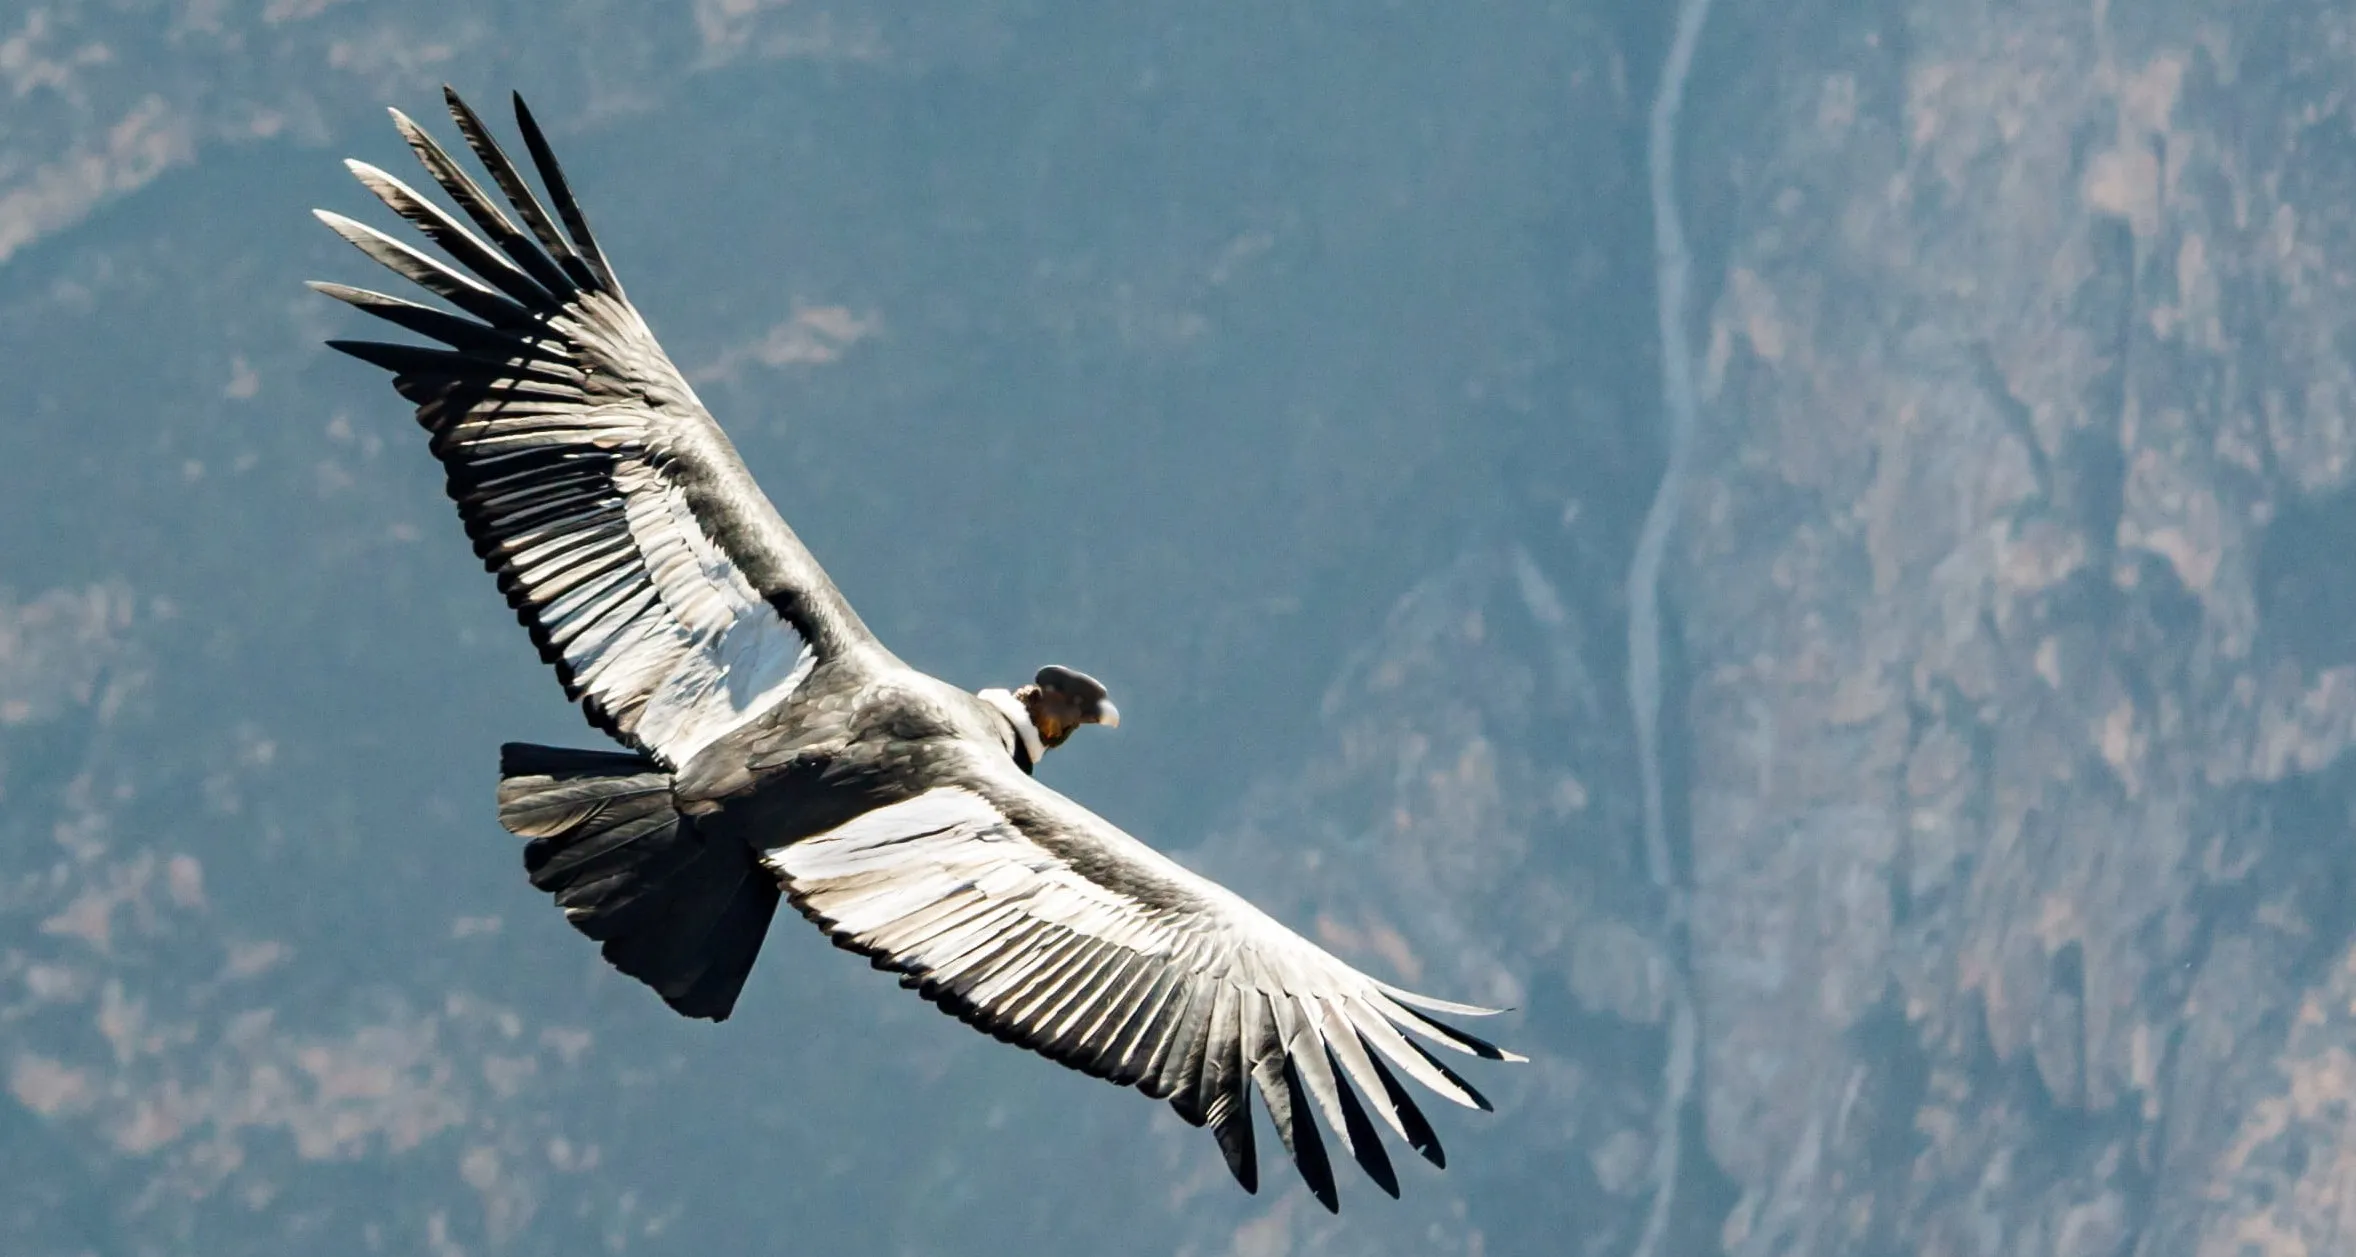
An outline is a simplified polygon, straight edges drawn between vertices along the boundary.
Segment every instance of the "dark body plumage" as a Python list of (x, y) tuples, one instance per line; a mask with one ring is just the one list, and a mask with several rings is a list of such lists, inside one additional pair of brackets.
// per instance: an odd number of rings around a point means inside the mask
[(548, 199), (545, 205), (472, 112), (450, 93), (450, 112), (500, 194), (489, 194), (412, 121), (394, 112), (400, 132), (467, 224), (373, 166), (349, 163), (362, 182), (456, 262), (455, 268), (338, 214), (319, 217), (367, 254), (447, 302), (450, 310), (329, 283), (314, 287), (441, 345), (335, 341), (335, 348), (389, 370), (426, 430), (468, 534), (525, 628), (591, 722), (629, 749), (622, 753), (510, 745), (501, 754), (500, 821), (527, 840), (526, 870), (616, 967), (651, 986), (679, 1013), (718, 1020), (729, 1016), (782, 897), (833, 938), (966, 1022), (1070, 1066), (1167, 1100), (1186, 1121), (1210, 1127), (1239, 1183), (1257, 1190), (1249, 1096), (1256, 1090), (1311, 1191), (1334, 1208), (1334, 1183), (1315, 1113), (1385, 1191), (1398, 1192), (1376, 1120), (1438, 1165), (1441, 1147), (1399, 1075), (1470, 1106), (1487, 1102), (1422, 1046), (1426, 1041), (1491, 1059), (1517, 1059), (1426, 1014), (1484, 1014), (1374, 981), (1033, 779), (1036, 761), (1082, 723), (1118, 723), (1101, 684), (1054, 666), (1018, 690), (969, 693), (907, 667), (875, 639), (764, 495), (615, 281), (543, 137), (519, 99), (516, 118)]

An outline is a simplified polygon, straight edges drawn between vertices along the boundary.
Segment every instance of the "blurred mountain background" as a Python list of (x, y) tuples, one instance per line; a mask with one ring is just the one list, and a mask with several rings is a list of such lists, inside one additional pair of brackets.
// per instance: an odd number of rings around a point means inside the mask
[[(1623, 581), (1665, 458), (1645, 128), (1674, 14), (1629, 0), (1432, 5), (702, 0), (671, 6), (320, 0), (35, 0), (0, 21), (0, 1249), (27, 1257), (164, 1253), (1627, 1254), (1639, 1245), (1663, 1129), (1677, 1133), (1671, 1225), (1649, 1255), (2310, 1255), (2356, 1247), (2356, 582), (2356, 10), (2329, 1), (1717, 0), (1679, 117), (1678, 203), (1694, 252), (1699, 429), (1662, 580), (1671, 892), (1646, 869)], [(786, 918), (729, 1024), (687, 1023), (603, 964), (526, 882), (489, 799), (499, 741), (594, 745), (469, 554), (405, 404), (319, 342), (360, 322), (299, 281), (375, 278), (304, 211), (318, 204), (387, 222), (337, 159), (409, 165), (382, 106), (438, 122), (443, 80), (497, 114), (510, 87), (533, 100), (626, 284), (775, 499), (879, 633), (912, 663), (977, 688), (1063, 661), (1106, 679), (1128, 719), (1057, 754), (1044, 777), (1378, 974), (1519, 1011), (1487, 1027), (1534, 1061), (1477, 1073), (1498, 1115), (1437, 1114), (1453, 1167), (1409, 1168), (1399, 1204), (1350, 1179), (1331, 1219), (1274, 1163), (1257, 1199), (1234, 1190), (1209, 1139), (1157, 1107), (975, 1036)], [(1690, 1090), (1663, 1083), (1672, 1010), (1690, 997), (1700, 1046)]]

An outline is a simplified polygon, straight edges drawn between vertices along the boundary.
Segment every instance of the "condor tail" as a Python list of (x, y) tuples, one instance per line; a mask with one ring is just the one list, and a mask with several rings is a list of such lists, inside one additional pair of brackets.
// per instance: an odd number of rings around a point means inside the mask
[(781, 895), (776, 882), (742, 843), (722, 836), (709, 839), (675, 809), (670, 775), (659, 765), (642, 756), (511, 743), (501, 748), (500, 823), (527, 840), (524, 863), (534, 885), (552, 895), (576, 929), (602, 943), (604, 958), (623, 972), (647, 984), (681, 1015), (719, 1021), (728, 1018), (758, 953)]

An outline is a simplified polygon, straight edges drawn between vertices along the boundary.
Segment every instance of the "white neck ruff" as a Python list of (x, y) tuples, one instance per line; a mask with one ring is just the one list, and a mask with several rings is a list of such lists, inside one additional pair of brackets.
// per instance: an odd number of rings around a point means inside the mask
[(1006, 689), (993, 687), (978, 691), (977, 696), (997, 709), (1008, 722), (1027, 754), (1030, 762), (1035, 768), (1047, 753), (1040, 734), (1023, 705)]

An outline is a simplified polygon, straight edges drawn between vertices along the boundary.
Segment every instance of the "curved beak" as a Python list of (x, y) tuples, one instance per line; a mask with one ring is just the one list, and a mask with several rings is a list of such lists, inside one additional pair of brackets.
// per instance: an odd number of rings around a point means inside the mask
[(1117, 728), (1120, 722), (1119, 712), (1115, 704), (1108, 700), (1098, 702), (1095, 722), (1106, 728)]

